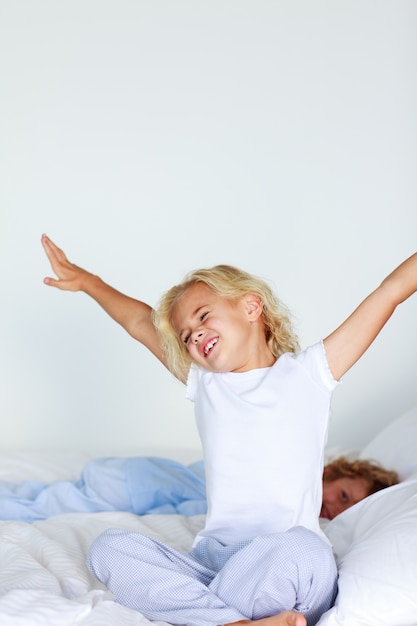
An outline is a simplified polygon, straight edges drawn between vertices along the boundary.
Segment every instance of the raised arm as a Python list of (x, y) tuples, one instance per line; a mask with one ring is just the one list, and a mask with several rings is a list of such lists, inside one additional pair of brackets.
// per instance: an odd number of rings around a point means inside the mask
[(374, 340), (399, 304), (403, 302), (417, 290), (417, 252), (406, 260), (384, 279), (380, 286), (368, 296), (348, 318), (331, 334), (324, 340), (324, 344), (330, 369), (335, 379), (342, 377), (364, 353)]
[(62, 290), (75, 291), (83, 291), (92, 298), (119, 324), (133, 337), (150, 350), (162, 363), (166, 365), (158, 334), (152, 322), (152, 308), (145, 303), (127, 296), (108, 285), (99, 277), (77, 266), (69, 261), (63, 251), (54, 244), (46, 235), (42, 235), (41, 242), (53, 270), (58, 278), (46, 277), (44, 283)]

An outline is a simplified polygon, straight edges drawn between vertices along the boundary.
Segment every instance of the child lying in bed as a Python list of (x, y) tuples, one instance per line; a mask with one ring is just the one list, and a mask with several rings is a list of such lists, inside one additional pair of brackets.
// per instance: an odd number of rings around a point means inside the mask
[(350, 461), (343, 456), (332, 461), (324, 467), (323, 482), (322, 504), (320, 517), (331, 520), (336, 516), (366, 497), (380, 490), (398, 483), (399, 479), (397, 472), (391, 470), (387, 470), (377, 463), (361, 459)]
[[(125, 511), (137, 514), (180, 514), (188, 516), (207, 513), (206, 493), (203, 462), (199, 461), (187, 466), (173, 460), (156, 457), (138, 457), (124, 458), (110, 457), (93, 460), (86, 464), (78, 482), (58, 481), (48, 485), (33, 481), (25, 481), (19, 484), (0, 483), (0, 519), (11, 519), (31, 522), (67, 512)], [(340, 456), (324, 468), (321, 517), (331, 519), (364, 498), (379, 490), (397, 483), (398, 479), (396, 472), (386, 470), (378, 464), (363, 460), (350, 461)]]

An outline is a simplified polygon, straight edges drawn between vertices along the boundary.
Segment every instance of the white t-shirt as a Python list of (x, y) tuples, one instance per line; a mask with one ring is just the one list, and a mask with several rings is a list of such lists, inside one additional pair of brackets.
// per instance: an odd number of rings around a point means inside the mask
[(224, 544), (234, 543), (268, 533), (285, 531), (294, 526), (301, 525), (322, 535), (318, 522), (322, 496), (323, 453), (327, 439), (331, 394), (337, 383), (333, 378), (328, 367), (323, 344), (321, 342), (296, 355), (288, 353), (281, 356), (272, 367), (257, 369), (242, 373), (213, 373), (196, 366), (191, 367), (187, 385), (187, 398), (195, 402), (196, 421), (203, 447), (207, 487), (208, 510), (205, 528), (199, 534), (195, 542), (206, 536), (214, 537)]

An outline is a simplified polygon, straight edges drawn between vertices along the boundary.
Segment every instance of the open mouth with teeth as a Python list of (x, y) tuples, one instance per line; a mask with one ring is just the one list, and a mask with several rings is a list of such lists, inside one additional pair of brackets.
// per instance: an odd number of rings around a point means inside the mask
[(205, 344), (203, 351), (205, 357), (207, 357), (213, 348), (217, 343), (218, 342), (218, 338), (213, 338)]

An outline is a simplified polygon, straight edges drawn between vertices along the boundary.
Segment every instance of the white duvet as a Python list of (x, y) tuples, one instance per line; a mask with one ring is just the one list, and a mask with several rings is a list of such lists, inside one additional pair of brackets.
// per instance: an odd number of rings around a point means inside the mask
[(0, 626), (71, 626), (75, 625), (92, 626), (134, 626), (150, 622), (140, 613), (117, 604), (108, 590), (90, 574), (85, 564), (87, 552), (94, 538), (109, 527), (123, 527), (154, 537), (179, 549), (189, 549), (194, 536), (203, 525), (204, 516), (197, 516), (189, 518), (178, 515), (151, 515), (140, 517), (127, 513), (97, 513), (91, 514), (76, 513), (62, 515), (30, 524), (23, 522), (0, 521)]
[[(94, 539), (109, 527), (122, 527), (151, 536), (178, 549), (189, 550), (195, 535), (203, 525), (205, 516), (159, 515), (138, 516), (123, 512), (102, 513), (68, 513), (32, 523), (13, 521), (0, 521), (0, 626), (136, 626), (150, 623), (143, 615), (114, 602), (111, 593), (91, 575), (85, 564), (87, 552)], [(325, 529), (335, 551), (339, 574), (339, 593), (335, 605), (320, 620), (318, 626), (417, 626), (417, 406), (413, 408), (382, 431), (361, 453), (362, 458), (373, 458), (398, 471), (402, 482), (365, 499), (332, 520)], [(78, 458), (61, 454), (45, 456), (25, 453), (8, 453), (3, 451), (0, 455), (0, 480), (13, 481), (28, 479), (45, 481), (76, 478), (87, 458), (82, 455)]]

